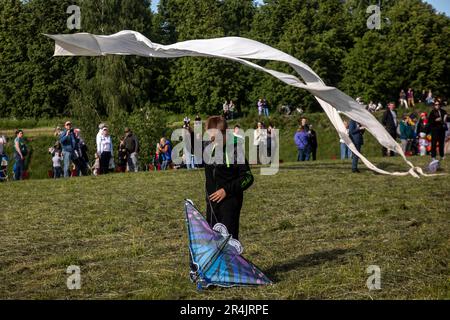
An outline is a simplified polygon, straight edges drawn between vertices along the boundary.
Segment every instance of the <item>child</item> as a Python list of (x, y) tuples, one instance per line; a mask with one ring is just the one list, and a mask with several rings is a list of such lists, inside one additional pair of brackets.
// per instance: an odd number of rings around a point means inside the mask
[[(221, 223), (227, 227), (229, 233), (234, 239), (238, 240), (239, 234), (239, 219), (243, 201), (243, 192), (252, 185), (254, 180), (247, 161), (243, 164), (239, 164), (234, 161), (230, 164), (229, 159), (226, 155), (226, 136), (227, 122), (223, 117), (217, 116), (213, 116), (206, 121), (206, 130), (214, 129), (219, 130), (214, 134), (210, 133), (211, 139), (211, 143), (215, 145), (210, 149), (212, 157), (219, 148), (223, 148), (223, 160), (220, 164), (217, 159), (211, 159), (215, 162), (206, 161), (205, 166), (207, 206), (207, 220), (212, 228), (216, 223)], [(234, 155), (233, 160), (239, 159), (236, 154), (237, 149), (232, 140), (230, 142), (234, 150)], [(223, 144), (216, 143), (221, 139), (215, 139), (217, 134), (223, 134)]]
[(420, 133), (419, 144), (419, 148), (420, 156), (424, 156), (427, 155), (427, 150), (429, 146), (430, 145), (428, 139), (427, 141), (426, 133), (422, 132)]
[(60, 178), (62, 173), (61, 162), (63, 158), (61, 152), (62, 151), (55, 151), (53, 154), (52, 160), (53, 164), (53, 175), (54, 179), (56, 179)]
[(95, 160), (93, 168), (93, 175), (95, 176), (99, 175), (100, 171), (100, 158), (98, 154), (96, 152), (95, 154)]

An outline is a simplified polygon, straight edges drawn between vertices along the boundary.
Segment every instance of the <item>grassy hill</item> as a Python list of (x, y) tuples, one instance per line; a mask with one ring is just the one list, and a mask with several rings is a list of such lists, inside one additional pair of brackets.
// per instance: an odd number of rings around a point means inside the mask
[[(363, 169), (361, 174), (350, 174), (350, 162), (329, 161), (283, 164), (279, 173), (273, 176), (260, 176), (258, 168), (253, 168), (256, 183), (247, 191), (241, 217), (241, 240), (244, 246), (244, 256), (260, 267), (275, 283), (271, 287), (215, 289), (198, 292), (189, 280), (187, 237), (182, 200), (190, 197), (201, 210), (205, 209), (203, 171), (147, 172), (61, 180), (31, 180), (0, 185), (1, 204), (0, 219), (0, 299), (310, 299), (450, 299), (449, 264), (449, 229), (450, 187), (447, 176), (417, 179), (410, 177), (387, 177)], [(381, 291), (369, 291), (366, 286), (368, 265), (378, 265), (381, 269)], [(82, 290), (68, 290), (66, 268), (71, 265), (81, 266)], [(403, 167), (399, 159), (376, 159), (376, 163), (393, 170)], [(423, 165), (430, 159), (418, 158), (418, 164)], [(446, 160), (443, 170), (449, 172), (450, 162)]]

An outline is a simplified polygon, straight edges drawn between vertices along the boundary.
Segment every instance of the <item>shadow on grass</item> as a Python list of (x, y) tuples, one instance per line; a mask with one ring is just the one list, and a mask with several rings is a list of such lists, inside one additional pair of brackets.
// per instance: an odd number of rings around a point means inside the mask
[(263, 272), (274, 282), (278, 282), (283, 274), (295, 269), (315, 266), (326, 262), (335, 260), (340, 259), (344, 256), (355, 251), (352, 249), (332, 249), (334, 250), (329, 250), (317, 252), (311, 254), (300, 256), (294, 259), (278, 265), (275, 265), (268, 269)]

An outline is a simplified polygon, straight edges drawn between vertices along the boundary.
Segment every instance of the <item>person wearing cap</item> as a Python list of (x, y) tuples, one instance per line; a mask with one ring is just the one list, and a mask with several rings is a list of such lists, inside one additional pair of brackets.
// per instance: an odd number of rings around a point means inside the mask
[(131, 128), (125, 128), (125, 140), (124, 140), (126, 151), (127, 149), (127, 166), (128, 172), (138, 172), (138, 163), (139, 143), (137, 138), (134, 134), (130, 129)]
[(431, 134), (432, 138), (431, 147), (431, 156), (433, 160), (436, 160), (437, 149), (437, 145), (439, 142), (439, 153), (442, 161), (444, 159), (444, 155), (445, 135), (448, 128), (446, 123), (449, 119), (447, 114), (445, 110), (441, 109), (441, 105), (439, 99), (436, 99), (434, 103), (434, 109), (430, 113), (428, 119)]
[(70, 177), (70, 164), (72, 160), (74, 151), (77, 144), (77, 140), (75, 136), (74, 131), (72, 127), (72, 123), (68, 120), (65, 124), (64, 129), (60, 135), (60, 142), (62, 146), (63, 153), (64, 169), (64, 177), (66, 178)]

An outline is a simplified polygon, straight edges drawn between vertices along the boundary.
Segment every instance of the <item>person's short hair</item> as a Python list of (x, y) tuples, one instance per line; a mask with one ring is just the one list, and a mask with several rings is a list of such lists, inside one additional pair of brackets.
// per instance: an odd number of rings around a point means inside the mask
[(126, 127), (124, 131), (126, 133), (127, 133), (131, 132), (130, 128)]
[(18, 135), (19, 133), (23, 133), (23, 130), (19, 129), (17, 130), (16, 130), (15, 134)]
[(239, 128), (240, 129), (241, 128), (239, 124), (237, 124), (233, 127), (235, 128)]
[(70, 124), (71, 125), (72, 125), (71, 121), (66, 121), (65, 124), (65, 126)]
[(101, 130), (102, 129), (107, 125), (104, 123), (100, 123), (98, 128)]

